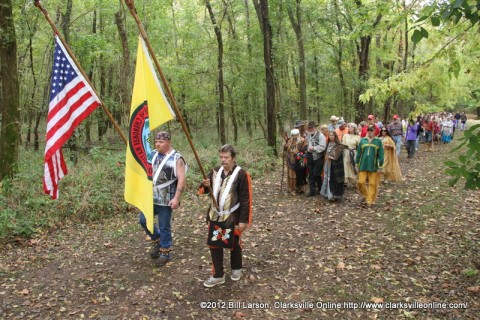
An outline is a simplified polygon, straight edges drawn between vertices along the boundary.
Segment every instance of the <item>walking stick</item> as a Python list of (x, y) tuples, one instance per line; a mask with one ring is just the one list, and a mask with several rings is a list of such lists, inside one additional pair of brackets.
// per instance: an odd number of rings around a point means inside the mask
[(282, 153), (282, 173), (281, 180), (280, 191), (283, 191), (283, 185), (285, 169), (285, 159), (286, 153), (284, 150)]
[[(282, 173), (281, 180), (280, 191), (283, 191), (283, 185), (285, 170), (285, 164), (286, 152), (285, 147), (282, 153)], [(283, 137), (285, 143), (285, 145), (288, 140), (288, 137), (284, 132)]]

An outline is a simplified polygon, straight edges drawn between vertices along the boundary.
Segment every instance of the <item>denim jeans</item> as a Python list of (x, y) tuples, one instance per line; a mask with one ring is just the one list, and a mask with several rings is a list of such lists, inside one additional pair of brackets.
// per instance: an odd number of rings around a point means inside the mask
[(396, 136), (392, 136), (392, 138), (396, 145), (396, 152), (397, 156), (400, 156), (402, 141), (402, 136), (400, 135)]
[(432, 142), (432, 131), (426, 131), (425, 137), (426, 135), (426, 142)]
[(171, 207), (167, 206), (162, 206), (154, 205), (154, 230), (153, 234), (147, 229), (146, 224), (146, 219), (143, 213), (140, 213), (139, 218), (139, 223), (145, 231), (151, 238), (153, 240), (159, 239), (161, 249), (166, 249), (170, 248), (172, 244), (171, 221), (171, 217), (172, 211)]

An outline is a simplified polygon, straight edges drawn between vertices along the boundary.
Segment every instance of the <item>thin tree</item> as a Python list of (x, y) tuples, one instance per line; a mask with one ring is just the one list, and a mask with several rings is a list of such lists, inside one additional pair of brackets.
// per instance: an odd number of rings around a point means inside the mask
[(131, 95), (129, 87), (129, 80), (131, 77), (131, 64), (130, 51), (128, 43), (128, 39), (127, 30), (125, 25), (126, 21), (125, 9), (122, 2), (120, 2), (119, 10), (115, 14), (115, 22), (120, 39), (122, 47), (122, 52), (123, 62), (120, 70), (121, 74), (119, 88), (120, 105), (121, 109), (114, 112), (117, 123), (121, 123), (123, 114), (128, 114), (129, 110)]
[(261, 28), (263, 36), (264, 58), (266, 78), (266, 100), (267, 122), (267, 143), (272, 149), (275, 156), (279, 155), (276, 148), (276, 112), (275, 89), (274, 68), (273, 59), (272, 30), (269, 18), (268, 0), (253, 0)]
[[(363, 101), (358, 98), (361, 94), (368, 79), (369, 65), (370, 49), (372, 38), (370, 31), (369, 33), (362, 35), (359, 40), (356, 44), (358, 63), (359, 61), (358, 70), (358, 78), (361, 83), (355, 91), (355, 107), (356, 111), (355, 120), (356, 122), (360, 122), (366, 118), (366, 107)], [(375, 20), (372, 25), (372, 30), (374, 30), (380, 22), (382, 18), (382, 14), (378, 14)], [(354, 2), (359, 10), (364, 10), (364, 6), (361, 0), (355, 0)]]
[(217, 41), (218, 49), (217, 63), (218, 75), (218, 83), (219, 105), (219, 112), (218, 125), (219, 133), (221, 144), (226, 144), (225, 119), (225, 100), (224, 85), (223, 62), (223, 53), (224, 51), (223, 46), (223, 42), (222, 33), (220, 28), (216, 21), (214, 13), (209, 0), (205, 0), (205, 4), (208, 10), (211, 21), (213, 25)]
[(300, 119), (307, 119), (307, 95), (306, 72), (306, 62), (305, 55), (304, 42), (302, 30), (302, 21), (301, 0), (296, 0), (295, 7), (295, 12), (291, 5), (287, 6), (288, 15), (294, 31), (295, 32), (298, 52), (299, 77), (300, 99)]

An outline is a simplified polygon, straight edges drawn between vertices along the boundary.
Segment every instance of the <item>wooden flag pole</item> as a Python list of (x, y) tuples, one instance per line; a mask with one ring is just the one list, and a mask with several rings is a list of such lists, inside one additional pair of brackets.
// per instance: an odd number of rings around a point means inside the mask
[[(207, 177), (195, 147), (188, 131), (184, 120), (182, 116), (165, 77), (160, 66), (148, 39), (146, 32), (137, 14), (135, 9), (134, 0), (124, 0), (129, 9), (131, 14), (135, 21), (139, 29), (141, 35), (146, 44), (147, 48), (152, 59), (161, 78), (164, 87), (172, 104), (172, 106), (180, 123), (190, 145), (201, 172), (204, 179), (207, 179)], [(213, 192), (209, 192), (211, 198), (218, 211), (218, 205), (216, 200), (213, 194)], [(211, 186), (211, 191), (213, 186)]]
[(103, 109), (114, 126), (114, 127), (121, 137), (125, 144), (127, 144), (127, 140), (123, 133), (110, 112), (106, 107), (104, 103), (101, 99), (97, 92), (79, 63), (78, 62), (75, 56), (66, 43), (64, 39), (46, 10), (42, 5), (40, 0), (35, 0), (35, 6), (42, 12), (57, 36), (58, 36), (62, 43), (79, 70), (97, 96), (100, 100), (100, 103)]

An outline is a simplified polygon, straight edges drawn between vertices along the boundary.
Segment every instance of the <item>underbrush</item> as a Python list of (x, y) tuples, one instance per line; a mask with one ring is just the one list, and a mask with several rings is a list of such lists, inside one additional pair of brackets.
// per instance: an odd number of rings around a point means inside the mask
[[(0, 238), (25, 237), (30, 237), (36, 233), (61, 224), (67, 219), (95, 220), (127, 210), (127, 206), (123, 199), (123, 169), (124, 156), (118, 151), (109, 151), (97, 147), (92, 149), (87, 154), (80, 154), (78, 164), (74, 165), (67, 160), (68, 174), (60, 182), (60, 194), (58, 200), (53, 200), (47, 195), (43, 193), (43, 153), (22, 149), (20, 153), (18, 174), (12, 179), (3, 181), (0, 194)], [(65, 157), (68, 160), (69, 153), (68, 149), (63, 152)]]
[[(34, 152), (29, 149), (21, 148), (19, 157), (18, 172), (13, 179), (6, 179), (0, 182), (0, 239), (4, 241), (18, 237), (29, 238), (37, 234), (62, 225), (65, 221), (82, 222), (94, 221), (116, 215), (123, 215), (135, 209), (124, 201), (125, 145), (103, 145), (99, 144), (79, 153), (77, 166), (69, 161), (69, 149), (63, 150), (69, 172), (59, 183), (60, 196), (58, 200), (53, 200), (43, 192), (43, 151)], [(281, 162), (273, 156), (273, 152), (267, 147), (245, 138), (235, 146), (238, 150), (237, 163), (251, 173), (254, 179), (274, 170), (276, 166), (281, 166)], [(202, 175), (190, 146), (181, 132), (173, 134), (172, 146), (183, 155), (189, 166), (187, 177), (187, 198), (197, 192), (196, 188), (202, 179)], [(218, 163), (218, 145), (208, 142), (194, 143), (206, 174)], [(201, 137), (201, 141), (207, 141), (213, 138)]]

